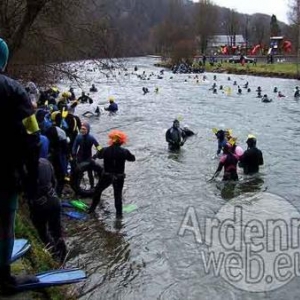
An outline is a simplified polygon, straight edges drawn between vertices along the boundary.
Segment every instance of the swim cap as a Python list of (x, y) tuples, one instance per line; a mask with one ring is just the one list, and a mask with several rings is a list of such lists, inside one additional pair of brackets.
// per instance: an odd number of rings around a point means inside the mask
[(110, 132), (108, 136), (109, 138), (109, 143), (110, 145), (115, 144), (121, 144), (121, 145), (127, 142), (127, 135), (123, 132), (118, 130), (114, 130)]
[(71, 97), (71, 93), (67, 91), (66, 91), (62, 93), (62, 97), (64, 98), (68, 98)]
[(183, 128), (184, 129), (189, 129), (189, 126), (188, 125), (184, 125)]
[(7, 45), (5, 41), (1, 38), (0, 39), (0, 69), (3, 70), (7, 63), (9, 55), (9, 50)]
[(253, 134), (249, 134), (247, 137), (247, 139), (256, 139), (256, 138)]
[(249, 147), (252, 147), (256, 145), (256, 137), (254, 136), (255, 135), (249, 134), (247, 138), (246, 144), (247, 143)]
[(57, 87), (51, 87), (51, 90), (56, 93), (60, 91), (59, 90)]
[(231, 137), (229, 141), (227, 142), (232, 146), (234, 146), (236, 144), (237, 138), (235, 137)]

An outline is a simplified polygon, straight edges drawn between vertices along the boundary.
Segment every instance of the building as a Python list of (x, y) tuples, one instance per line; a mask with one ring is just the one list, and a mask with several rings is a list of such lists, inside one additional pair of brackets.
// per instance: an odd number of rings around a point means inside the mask
[(245, 46), (246, 42), (243, 36), (244, 35), (215, 35), (209, 39), (208, 42), (208, 48), (218, 48), (226, 46), (234, 47), (232, 46), (240, 47)]

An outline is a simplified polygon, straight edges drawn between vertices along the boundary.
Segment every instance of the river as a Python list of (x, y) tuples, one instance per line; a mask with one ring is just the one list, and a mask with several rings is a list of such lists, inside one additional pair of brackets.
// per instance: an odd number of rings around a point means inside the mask
[[(297, 276), (273, 292), (267, 287), (263, 293), (253, 293), (205, 270), (201, 254), (208, 247), (203, 243), (197, 243), (191, 232), (179, 232), (188, 207), (196, 213), (199, 223), (208, 218), (212, 218), (224, 205), (238, 201), (246, 201), (252, 196), (266, 192), (284, 197), (290, 204), (299, 209), (300, 187), (299, 183), (300, 113), (300, 103), (293, 98), (294, 89), (299, 83), (295, 80), (232, 75), (229, 82), (227, 74), (216, 74), (216, 85), (231, 86), (232, 92), (230, 96), (218, 89), (218, 95), (208, 90), (213, 85), (213, 74), (206, 73), (207, 81), (203, 83), (201, 74), (199, 83), (193, 75), (172, 73), (166, 69), (162, 79), (157, 79), (160, 69), (154, 67), (155, 58), (141, 57), (127, 60), (128, 75), (114, 71), (108, 78), (99, 72), (91, 70), (92, 62), (79, 71), (86, 76), (82, 88), (87, 91), (93, 82), (99, 91), (91, 95), (95, 101), (106, 105), (108, 97), (113, 96), (120, 107), (117, 116), (102, 115), (99, 119), (89, 119), (93, 133), (102, 145), (107, 145), (107, 133), (112, 129), (117, 128), (126, 132), (129, 140), (126, 146), (136, 157), (136, 162), (126, 164), (127, 175), (124, 188), (124, 203), (135, 203), (138, 208), (133, 212), (125, 213), (122, 222), (115, 221), (112, 188), (107, 189), (103, 194), (105, 209), (97, 211), (97, 217), (92, 217), (83, 222), (68, 219), (68, 245), (72, 250), (67, 266), (80, 266), (88, 272), (86, 283), (73, 287), (79, 290), (79, 299), (229, 299), (299, 299), (299, 280)], [(212, 183), (207, 182), (217, 168), (218, 160), (212, 158), (217, 150), (217, 142), (211, 130), (215, 128), (231, 128), (240, 145), (245, 149), (247, 135), (251, 133), (257, 137), (257, 147), (263, 151), (265, 163), (256, 179), (248, 180), (239, 169), (240, 182), (233, 186), (221, 184), (222, 176)], [(186, 124), (198, 134), (189, 139), (179, 153), (168, 153), (165, 133), (176, 117), (180, 119), (182, 125)], [(255, 90), (258, 86), (274, 101), (270, 103), (262, 103), (256, 96)], [(248, 94), (244, 88), (242, 95), (237, 95), (237, 87), (232, 85), (235, 79), (241, 87), (248, 81), (252, 91)], [(132, 73), (134, 66), (138, 67), (137, 73), (155, 74), (148, 80), (142, 80)], [(273, 91), (275, 85), (287, 98), (278, 98)], [(77, 109), (78, 115), (88, 109), (88, 105), (82, 104)], [(70, 82), (62, 81), (59, 88), (69, 87)], [(142, 87), (148, 87), (149, 93), (143, 96)], [(79, 94), (81, 90), (75, 86), (75, 93)], [(269, 207), (261, 206), (265, 212)], [(155, 93), (156, 86), (160, 90)]]

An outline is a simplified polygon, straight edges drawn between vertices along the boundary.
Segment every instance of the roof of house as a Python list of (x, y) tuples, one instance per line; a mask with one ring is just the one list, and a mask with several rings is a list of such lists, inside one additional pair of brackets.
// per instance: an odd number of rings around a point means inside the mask
[[(233, 42), (234, 36), (228, 35), (214, 35), (208, 42), (211, 47), (216, 47), (220, 46), (231, 45)], [(243, 36), (244, 35), (235, 35), (235, 44), (236, 46), (244, 44), (246, 42)]]

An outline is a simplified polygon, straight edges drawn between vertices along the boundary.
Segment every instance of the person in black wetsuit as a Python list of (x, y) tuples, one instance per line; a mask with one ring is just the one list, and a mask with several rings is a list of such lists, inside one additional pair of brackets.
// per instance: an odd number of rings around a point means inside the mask
[(250, 175), (259, 172), (259, 166), (260, 166), (264, 164), (263, 155), (261, 151), (256, 147), (256, 143), (257, 141), (255, 136), (253, 135), (248, 135), (248, 138), (246, 142), (248, 146), (248, 148), (240, 158), (239, 167), (243, 168), (244, 172), (244, 174)]
[(122, 144), (126, 143), (127, 135), (121, 131), (115, 130), (109, 133), (109, 137), (111, 146), (103, 148), (92, 157), (95, 158), (104, 159), (104, 172), (100, 183), (95, 190), (92, 201), (91, 205), (88, 212), (90, 213), (94, 212), (96, 208), (100, 201), (102, 192), (108, 187), (112, 184), (113, 185), (115, 202), (116, 214), (117, 219), (122, 217), (122, 193), (125, 177), (125, 161), (135, 161), (135, 157), (130, 151), (126, 149), (121, 147)]
[(82, 95), (77, 99), (79, 103), (87, 103), (92, 104), (93, 102), (93, 101), (89, 96), (84, 93), (86, 92), (82, 92)]
[(168, 146), (169, 150), (173, 151), (175, 150), (179, 150), (181, 146), (183, 146), (186, 140), (186, 135), (184, 131), (180, 128), (180, 123), (176, 118), (173, 122), (173, 126), (167, 130), (166, 135), (166, 141), (168, 142)]
[(94, 84), (93, 83), (91, 89), (90, 87), (90, 92), (97, 92), (98, 91)]
[(50, 251), (58, 258), (60, 262), (63, 262), (67, 252), (66, 245), (62, 236), (61, 215), (61, 204), (55, 190), (56, 186), (56, 181), (53, 167), (48, 159), (40, 158), (39, 163), (38, 187), (36, 197), (31, 200), (29, 205), (30, 209), (30, 214), (32, 222), (36, 229), (40, 238), (45, 245), (49, 247)]
[[(39, 280), (34, 276), (13, 276), (11, 273), (11, 258), (14, 245), (15, 223), (16, 212), (18, 204), (19, 192), (26, 192), (26, 198), (31, 199), (35, 196), (37, 184), (39, 149), (39, 129), (32, 103), (27, 93), (24, 88), (20, 83), (4, 74), (9, 55), (9, 50), (5, 41), (0, 38), (0, 107), (5, 116), (0, 119), (1, 128), (2, 128), (1, 138), (3, 142), (1, 145), (1, 155), (2, 159), (0, 173), (0, 294), (7, 294), (13, 293), (18, 284), (34, 282)], [(22, 178), (23, 185), (19, 185)]]

